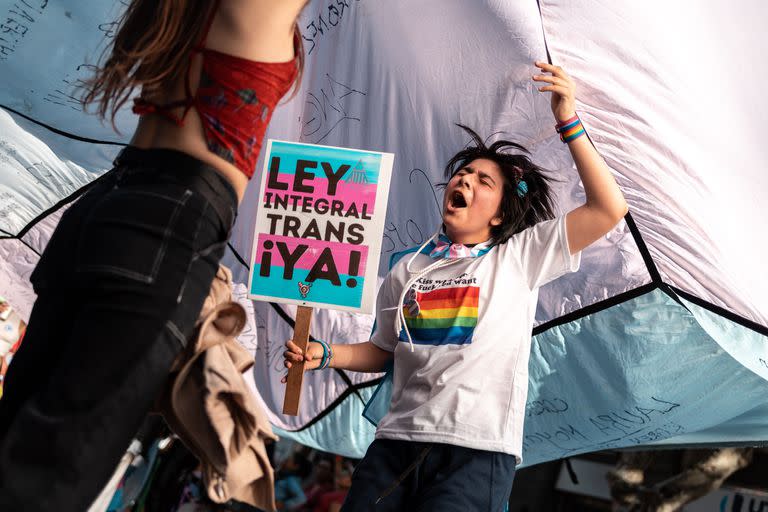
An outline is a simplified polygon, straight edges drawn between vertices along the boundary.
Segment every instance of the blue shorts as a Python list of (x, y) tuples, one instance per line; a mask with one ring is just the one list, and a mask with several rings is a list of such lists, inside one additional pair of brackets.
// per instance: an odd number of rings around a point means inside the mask
[(516, 458), (512, 455), (443, 444), (377, 439), (370, 445), (365, 456), (354, 471), (351, 488), (341, 512), (380, 511), (501, 512), (505, 510), (510, 496), (515, 472)]

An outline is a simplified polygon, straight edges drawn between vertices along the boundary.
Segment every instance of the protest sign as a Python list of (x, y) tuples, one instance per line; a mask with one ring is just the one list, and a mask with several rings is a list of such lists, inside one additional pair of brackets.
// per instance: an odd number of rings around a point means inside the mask
[[(394, 154), (269, 140), (266, 149), (256, 222), (249, 283), (249, 298), (298, 305), (293, 341), (304, 351), (308, 342), (312, 307), (329, 308), (371, 314), (375, 298), (378, 266)], [(303, 376), (303, 362), (293, 366), (289, 371), (283, 413), (296, 415)]]
[(259, 198), (249, 284), (250, 295), (253, 299), (365, 313), (372, 313), (376, 290), (378, 266), (393, 154), (269, 140), (267, 145), (264, 171)]

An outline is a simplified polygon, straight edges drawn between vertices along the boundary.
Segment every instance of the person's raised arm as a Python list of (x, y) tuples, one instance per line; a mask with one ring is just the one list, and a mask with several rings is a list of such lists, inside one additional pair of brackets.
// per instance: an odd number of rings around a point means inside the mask
[[(380, 348), (370, 341), (353, 344), (330, 344), (332, 355), (329, 367), (361, 372), (381, 372), (385, 366), (393, 357), (393, 353)], [(307, 346), (307, 354), (303, 355), (297, 345), (292, 340), (285, 343), (284, 362), (286, 368), (291, 368), (293, 362), (305, 361), (304, 370), (312, 370), (318, 368), (322, 362), (323, 348), (321, 344), (316, 342), (310, 342)], [(287, 381), (284, 377), (283, 382)]]
[[(626, 201), (609, 169), (602, 158), (586, 136), (579, 136), (567, 142), (585, 190), (586, 202), (568, 213), (566, 217), (566, 226), (569, 249), (571, 254), (575, 254), (606, 234), (624, 217), (628, 210)], [(533, 76), (534, 81), (545, 82), (549, 84), (538, 89), (542, 92), (552, 92), (551, 107), (557, 123), (562, 124), (575, 118), (575, 83), (561, 67), (542, 62), (535, 62), (537, 67), (552, 75), (538, 74)], [(578, 134), (579, 125), (574, 128)]]

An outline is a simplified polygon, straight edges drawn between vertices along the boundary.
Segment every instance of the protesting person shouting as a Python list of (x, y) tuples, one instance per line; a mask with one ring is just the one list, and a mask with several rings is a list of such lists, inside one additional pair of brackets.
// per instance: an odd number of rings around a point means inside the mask
[(556, 218), (552, 194), (544, 171), (530, 161), (523, 146), (502, 139), (489, 146), (467, 127), (473, 142), (454, 156), (446, 165), (447, 184), (443, 199), (441, 229), (419, 249), (395, 263), (378, 291), (376, 329), (369, 341), (348, 345), (312, 341), (304, 355), (291, 340), (286, 344), (285, 367), (304, 359), (306, 370), (327, 367), (376, 373), (394, 361), (392, 392), (389, 410), (377, 426), (375, 439), (354, 474), (352, 486), (342, 510), (421, 511), (502, 511), (509, 497), (516, 466), (521, 461), (531, 335), (539, 286), (580, 267), (580, 251), (609, 232), (627, 212), (626, 201), (607, 167), (585, 134), (575, 110), (575, 82), (559, 67), (538, 61), (535, 81), (545, 83), (537, 90), (551, 93), (551, 105), (561, 139), (568, 144), (586, 193), (586, 203)]

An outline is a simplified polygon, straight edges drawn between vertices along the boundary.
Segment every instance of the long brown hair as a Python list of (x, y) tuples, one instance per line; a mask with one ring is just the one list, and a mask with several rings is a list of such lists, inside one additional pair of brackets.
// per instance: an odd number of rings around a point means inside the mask
[[(109, 116), (113, 125), (116, 114), (129, 98), (137, 87), (141, 88), (142, 96), (150, 98), (164, 90), (180, 76), (188, 71), (190, 53), (194, 46), (200, 43), (203, 33), (219, 2), (208, 0), (132, 0), (119, 22), (119, 26), (112, 45), (105, 50), (109, 55), (103, 67), (99, 67), (94, 76), (83, 84), (84, 92), (81, 100), (84, 107), (96, 102), (98, 115), (104, 120)], [(304, 54), (301, 36), (297, 24), (295, 28), (299, 73), (303, 70)]]

